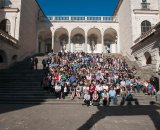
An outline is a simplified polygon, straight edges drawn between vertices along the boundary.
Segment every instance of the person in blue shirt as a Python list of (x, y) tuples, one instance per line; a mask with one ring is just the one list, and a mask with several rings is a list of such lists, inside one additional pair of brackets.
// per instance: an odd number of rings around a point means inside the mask
[(118, 104), (117, 103), (116, 92), (112, 86), (109, 92), (109, 96), (114, 105)]
[(69, 83), (71, 84), (76, 83), (77, 80), (73, 74), (69, 79)]

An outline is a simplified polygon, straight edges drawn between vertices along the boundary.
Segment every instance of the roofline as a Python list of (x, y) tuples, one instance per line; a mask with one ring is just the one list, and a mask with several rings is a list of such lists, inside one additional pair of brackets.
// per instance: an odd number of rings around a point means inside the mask
[(123, 1), (124, 0), (119, 0), (115, 9), (113, 13), (113, 15), (114, 17), (117, 13)]
[(38, 6), (40, 10), (43, 14), (46, 18), (47, 17), (41, 7), (37, 0), (35, 0), (35, 1)]

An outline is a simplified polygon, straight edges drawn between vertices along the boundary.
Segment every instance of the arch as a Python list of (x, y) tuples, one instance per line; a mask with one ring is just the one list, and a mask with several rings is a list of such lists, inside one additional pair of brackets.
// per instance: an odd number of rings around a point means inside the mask
[(39, 30), (38, 37), (38, 47), (39, 53), (47, 53), (51, 51), (52, 47), (52, 33), (50, 29), (51, 28), (44, 28), (46, 27), (42, 28)]
[(146, 62), (146, 65), (152, 64), (152, 58), (150, 53), (149, 52), (145, 52), (144, 54)]
[(80, 34), (84, 36), (85, 38), (85, 33), (84, 29), (83, 29), (79, 27), (72, 29), (71, 34), (71, 40), (73, 36), (77, 34)]
[(13, 55), (12, 58), (12, 62), (16, 62), (18, 58), (18, 56), (17, 55)]
[(68, 41), (69, 37), (68, 38), (69, 33), (67, 29), (62, 27), (58, 28), (55, 30), (54, 36), (54, 40), (55, 46), (54, 48), (55, 52), (58, 52), (63, 51), (63, 52), (67, 50), (68, 45)]
[(146, 20), (144, 20), (143, 22), (142, 20), (141, 27), (141, 34), (143, 34), (149, 30), (151, 29), (151, 22), (150, 22)]
[(6, 53), (2, 50), (0, 50), (0, 63), (7, 63), (7, 58)]
[(81, 51), (84, 51), (85, 44), (84, 46), (85, 42), (85, 33), (84, 29), (77, 27), (78, 28), (74, 28), (71, 32), (71, 51), (73, 52), (77, 51), (75, 52), (79, 51), (77, 52)]
[(102, 43), (102, 39), (101, 30), (97, 28), (93, 27), (95, 28), (90, 28), (87, 33), (87, 41), (89, 45), (88, 46), (89, 52), (90, 50), (93, 54), (93, 52), (97, 52), (100, 50), (97, 48), (100, 48), (100, 44)]
[(117, 40), (117, 31), (116, 30), (112, 28), (109, 28), (105, 30), (104, 33), (103, 39), (104, 41), (104, 46), (105, 52), (109, 53), (116, 52), (116, 47), (114, 45), (116, 44)]
[(11, 26), (11, 22), (7, 19), (5, 19), (1, 21), (0, 24), (0, 29), (6, 32), (6, 33), (10, 33)]
[[(101, 39), (102, 35), (101, 37), (101, 30), (97, 28), (92, 28), (88, 30), (87, 34), (88, 38), (90, 37), (91, 37), (95, 36), (97, 39), (97, 43), (101, 43), (102, 42)], [(88, 39), (88, 40), (89, 40), (90, 39)]]

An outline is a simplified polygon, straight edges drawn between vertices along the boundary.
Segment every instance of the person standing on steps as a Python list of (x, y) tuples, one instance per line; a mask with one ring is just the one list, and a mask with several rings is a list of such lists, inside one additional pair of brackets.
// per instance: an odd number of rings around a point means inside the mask
[(34, 65), (36, 70), (37, 70), (38, 62), (38, 58), (36, 56), (34, 59)]
[(30, 62), (30, 66), (33, 71), (34, 69), (34, 58), (31, 57)]
[(43, 70), (47, 69), (46, 68), (46, 60), (44, 59), (42, 60)]

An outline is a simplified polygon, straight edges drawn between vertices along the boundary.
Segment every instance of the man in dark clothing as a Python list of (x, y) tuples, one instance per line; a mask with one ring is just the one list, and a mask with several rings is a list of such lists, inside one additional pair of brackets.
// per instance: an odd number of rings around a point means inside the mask
[(34, 61), (35, 68), (37, 71), (38, 59), (39, 58), (35, 58)]
[(42, 61), (43, 66), (43, 70), (46, 69), (46, 60), (44, 58)]

